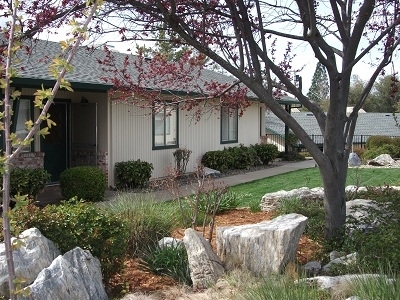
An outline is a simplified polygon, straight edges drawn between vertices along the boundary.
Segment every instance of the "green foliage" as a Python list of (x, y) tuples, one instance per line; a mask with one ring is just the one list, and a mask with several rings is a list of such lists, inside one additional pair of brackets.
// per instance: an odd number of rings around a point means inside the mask
[(128, 253), (133, 256), (135, 256), (143, 250), (152, 245), (157, 241), (162, 238), (170, 235), (172, 230), (177, 224), (176, 206), (173, 206), (168, 203), (158, 203), (152, 199), (135, 195), (135, 194), (120, 194), (112, 201), (110, 201), (99, 203), (100, 206), (118, 216), (127, 224), (129, 235), (127, 239), (128, 243)]
[(296, 151), (290, 151), (286, 153), (285, 152), (281, 152), (279, 153), (279, 157), (284, 161), (298, 161), (305, 160), (305, 157)]
[(60, 187), (62, 195), (65, 199), (69, 199), (76, 196), (77, 198), (84, 199), (90, 201), (101, 201), (104, 197), (105, 192), (106, 188), (106, 177), (102, 170), (96, 167), (86, 166), (80, 166), (72, 168), (63, 171), (60, 175)]
[(387, 136), (383, 136), (377, 135), (375, 136), (370, 136), (367, 140), (365, 144), (366, 149), (369, 150), (383, 146), (388, 144), (392, 144), (393, 140), (393, 139)]
[(242, 145), (238, 146), (240, 147), (230, 147), (225, 150), (230, 153), (234, 163), (233, 164), (231, 168), (234, 169), (248, 169), (253, 166), (259, 164), (259, 159), (257, 158), (257, 154), (253, 148), (251, 147), (246, 147)]
[(393, 144), (384, 144), (384, 145), (370, 149), (366, 150), (363, 155), (364, 160), (365, 159), (373, 159), (382, 154), (389, 154), (390, 156), (395, 158), (400, 157), (400, 147)]
[(383, 269), (379, 272), (379, 276), (375, 276), (363, 277), (361, 276), (354, 281), (350, 285), (350, 293), (351, 295), (359, 297), (359, 299), (383, 299), (400, 300), (400, 280), (398, 274), (393, 272), (390, 269), (388, 270)]
[(316, 103), (320, 103), (324, 101), (329, 99), (329, 83), (327, 75), (325, 66), (318, 62), (312, 79), (311, 85), (307, 94), (307, 97), (312, 101)]
[(107, 278), (120, 271), (127, 248), (128, 228), (123, 220), (117, 215), (108, 213), (95, 208), (92, 204), (77, 200), (77, 198), (73, 198), (68, 201), (64, 201), (59, 205), (48, 205), (41, 209), (32, 205), (28, 206), (28, 210), (20, 209), (13, 214), (13, 223), (17, 222), (19, 227), (26, 229), (33, 227), (38, 228), (43, 235), (54, 242), (60, 251), (64, 253), (78, 246), (86, 250), (90, 250), (92, 254), (100, 260), (102, 267), (103, 276)]
[(251, 146), (255, 151), (257, 156), (264, 165), (266, 165), (273, 161), (278, 157), (279, 153), (278, 147), (276, 145), (270, 144), (256, 144), (252, 146)]
[(201, 162), (204, 166), (224, 172), (230, 169), (233, 169), (234, 163), (234, 159), (231, 153), (225, 150), (218, 150), (216, 151), (209, 151), (204, 154), (202, 158)]
[(230, 147), (223, 150), (211, 151), (206, 152), (203, 156), (201, 161), (204, 166), (224, 172), (231, 169), (248, 169), (254, 166), (262, 164), (267, 164), (272, 161), (277, 157), (278, 153), (276, 146), (267, 144), (256, 144), (249, 147), (242, 145), (235, 147)]
[(183, 245), (178, 243), (170, 245), (160, 245), (157, 243), (148, 247), (141, 252), (139, 256), (141, 259), (140, 268), (158, 275), (162, 275), (170, 277), (179, 282), (186, 285), (191, 286), (192, 284), (186, 249)]
[(116, 186), (119, 190), (129, 189), (142, 188), (147, 187), (152, 173), (153, 168), (153, 164), (139, 160), (132, 160), (125, 162), (119, 162), (115, 164), (116, 177), (117, 181)]
[(317, 241), (321, 241), (323, 238), (325, 223), (325, 217), (322, 199), (311, 199), (287, 198), (281, 200), (277, 209), (275, 212), (276, 215), (280, 215), (292, 213), (296, 213), (304, 215), (308, 218), (307, 224), (304, 233), (310, 238)]
[(206, 192), (201, 193), (197, 196), (198, 198), (198, 203), (199, 211), (205, 213), (208, 211), (209, 206), (214, 206), (213, 203), (219, 202), (218, 207), (216, 207), (216, 214), (229, 210), (237, 208), (240, 203), (241, 195), (235, 192), (229, 191), (225, 192), (221, 194), (215, 190), (211, 190)]
[[(12, 168), (10, 176), (10, 194), (12, 197), (17, 194), (24, 195), (28, 195), (28, 198), (35, 199), (39, 193), (44, 187), (46, 183), (50, 180), (51, 175), (47, 171), (42, 168), (36, 168), (32, 169), (28, 168)], [(2, 182), (0, 182), (0, 186), (2, 187)]]
[[(354, 219), (349, 219), (347, 227), (347, 234), (342, 249), (348, 253), (357, 252), (359, 257), (358, 261), (358, 265), (370, 272), (379, 272), (382, 267), (389, 267), (395, 272), (400, 272), (400, 250), (398, 246), (400, 242), (400, 196), (399, 192), (388, 189), (383, 189), (381, 197), (377, 197), (378, 201), (375, 208), (372, 206), (366, 209), (367, 213), (363, 217), (358, 220)], [(376, 195), (377, 191), (375, 189), (371, 195)], [(367, 197), (370, 199), (375, 199), (375, 197)]]

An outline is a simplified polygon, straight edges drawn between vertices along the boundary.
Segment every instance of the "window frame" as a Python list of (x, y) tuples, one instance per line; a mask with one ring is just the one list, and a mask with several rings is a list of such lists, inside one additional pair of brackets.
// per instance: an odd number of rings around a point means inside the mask
[[(19, 112), (20, 114), (21, 101), (28, 101), (29, 115), (30, 120), (33, 120), (34, 110), (33, 102), (31, 96), (21, 96), (13, 100), (13, 114), (11, 117), (11, 122), (12, 122), (10, 130), (11, 133), (17, 133), (18, 117), (20, 117)], [(29, 153), (30, 152), (34, 152), (33, 145), (33, 140), (29, 145), (29, 146), (22, 147), (21, 152)], [(28, 120), (24, 120), (24, 125), (25, 123)]]
[[(221, 106), (220, 125), (220, 143), (223, 144), (227, 144), (238, 143), (238, 121), (239, 117), (237, 108), (232, 108), (228, 106)], [(227, 131), (228, 129), (228, 139), (225, 140), (223, 139), (224, 135), (224, 130), (226, 127), (223, 123), (226, 119), (228, 122)], [(231, 132), (230, 128), (231, 126), (235, 126), (234, 130), (235, 134), (235, 137), (233, 138), (230, 137), (230, 132)], [(236, 110), (234, 111), (232, 113), (232, 110)], [(227, 109), (227, 114), (226, 112)]]
[[(169, 149), (179, 148), (179, 108), (177, 104), (167, 104), (157, 113), (152, 113), (152, 150), (156, 150)], [(176, 129), (175, 137), (176, 143), (174, 144), (167, 144), (167, 135), (171, 135), (171, 127), (173, 121), (170, 116), (165, 117), (162, 118), (164, 125), (164, 133), (156, 133), (156, 125), (157, 117), (161, 112), (165, 116), (167, 115), (167, 110), (172, 108), (175, 112), (176, 118), (176, 125), (175, 123)], [(163, 136), (164, 144), (162, 145), (156, 145), (156, 136), (158, 137)]]

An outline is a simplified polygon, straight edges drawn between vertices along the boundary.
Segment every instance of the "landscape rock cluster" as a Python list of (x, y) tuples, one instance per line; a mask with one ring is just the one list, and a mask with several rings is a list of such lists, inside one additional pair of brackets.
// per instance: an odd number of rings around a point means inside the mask
[[(108, 297), (103, 286), (100, 262), (89, 252), (77, 247), (62, 255), (52, 242), (42, 235), (39, 230), (35, 228), (31, 228), (22, 233), (19, 238), (23, 243), (13, 251), (14, 260), (17, 277), (24, 278), (27, 282), (23, 286), (27, 292), (28, 296), (19, 296), (18, 299), (23, 300), (43, 300), (66, 299), (95, 300), (107, 300)], [(6, 261), (4, 244), (0, 244), (0, 296), (9, 297), (8, 282), (8, 274)]]

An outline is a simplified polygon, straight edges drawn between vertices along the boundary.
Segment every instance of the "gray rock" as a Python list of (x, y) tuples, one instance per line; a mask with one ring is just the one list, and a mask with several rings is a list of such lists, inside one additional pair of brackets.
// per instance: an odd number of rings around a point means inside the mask
[(316, 261), (311, 261), (302, 266), (302, 268), (306, 273), (306, 274), (310, 276), (314, 276), (320, 273), (322, 266), (320, 262)]
[(216, 170), (206, 167), (203, 168), (204, 175), (216, 178), (216, 177), (220, 177), (221, 173), (220, 171)]
[[(23, 243), (20, 247), (13, 251), (14, 262), (16, 274), (17, 277), (26, 279), (26, 283), (25, 286), (31, 284), (35, 279), (41, 270), (49, 266), (56, 257), (61, 254), (52, 241), (43, 236), (39, 230), (34, 228), (23, 231), (19, 237)], [(9, 293), (7, 264), (5, 254), (5, 246), (3, 242), (0, 246), (0, 295), (3, 296), (8, 297)], [(14, 237), (11, 241), (15, 241)]]
[[(364, 199), (354, 199), (346, 202), (346, 216), (347, 220), (354, 219), (357, 223), (357, 229), (360, 229), (366, 232), (372, 231), (379, 226), (378, 222), (373, 220), (367, 223), (366, 222), (369, 210), (378, 210), (379, 208), (376, 201), (372, 200)], [(350, 232), (356, 228), (354, 227), (350, 227), (354, 224), (347, 223), (346, 225)]]
[(389, 166), (395, 163), (395, 160), (388, 154), (381, 154), (372, 160), (367, 163), (371, 165), (382, 166)]
[(192, 280), (194, 289), (203, 289), (215, 284), (219, 277), (223, 276), (225, 272), (224, 268), (218, 256), (214, 253), (210, 244), (200, 233), (190, 228), (185, 230), (183, 241), (187, 251), (191, 278)]
[(357, 154), (353, 152), (349, 154), (348, 165), (351, 167), (356, 167), (361, 165), (361, 160)]
[(182, 241), (182, 240), (171, 237), (165, 237), (158, 241), (158, 242), (159, 247), (174, 247), (181, 246), (183, 247), (184, 245)]
[(322, 271), (325, 273), (327, 273), (334, 264), (342, 264), (344, 265), (355, 264), (357, 260), (357, 253), (352, 253), (345, 256), (339, 257), (332, 260), (327, 264), (323, 266)]
[(306, 282), (317, 286), (318, 289), (325, 290), (332, 290), (343, 289), (347, 286), (353, 282), (356, 282), (365, 279), (373, 278), (377, 278), (383, 275), (388, 281), (392, 281), (384, 275), (374, 274), (345, 274), (347, 275), (336, 276), (330, 277), (332, 276), (319, 276), (311, 278), (306, 278), (298, 280), (297, 282)]
[(91, 253), (77, 247), (61, 256), (58, 256), (49, 267), (42, 270), (34, 282), (26, 288), (30, 290), (30, 296), (18, 298), (21, 300), (43, 300), (66, 299), (95, 300), (104, 300), (108, 299), (102, 282), (102, 278), (99, 260), (91, 255)]
[(270, 221), (266, 221), (255, 224), (251, 224), (239, 226), (221, 227), (217, 228), (216, 233), (217, 253), (228, 269), (239, 266), (250, 271), (255, 275), (268, 275), (272, 273), (278, 273), (283, 270), (287, 263), (294, 260), (299, 240), (303, 232), (306, 225), (307, 218), (299, 214), (288, 214), (276, 218)]

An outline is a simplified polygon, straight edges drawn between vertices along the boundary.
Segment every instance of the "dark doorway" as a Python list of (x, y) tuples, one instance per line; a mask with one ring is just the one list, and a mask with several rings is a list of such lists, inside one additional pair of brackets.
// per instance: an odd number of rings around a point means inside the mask
[(67, 124), (69, 107), (69, 103), (61, 102), (55, 102), (50, 107), (48, 112), (50, 115), (50, 119), (56, 123), (56, 126), (52, 126), (48, 131), (51, 133), (41, 138), (41, 151), (45, 153), (44, 162), (44, 167), (51, 175), (51, 182), (58, 182), (60, 174), (68, 167), (68, 147), (69, 133)]

